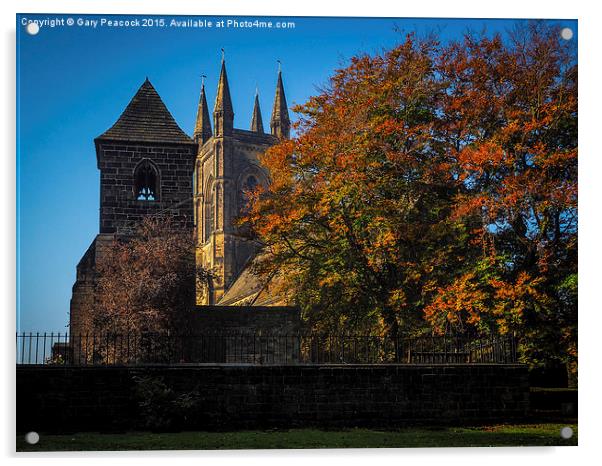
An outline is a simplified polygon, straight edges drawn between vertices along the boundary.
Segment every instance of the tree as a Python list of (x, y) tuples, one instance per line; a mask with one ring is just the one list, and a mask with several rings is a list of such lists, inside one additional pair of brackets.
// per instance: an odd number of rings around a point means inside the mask
[(474, 331), (522, 334), (525, 358), (534, 363), (556, 358), (570, 365), (576, 361), (577, 127), (577, 69), (570, 45), (560, 43), (559, 31), (540, 22), (508, 33), (508, 37), (466, 34), (461, 41), (441, 45), (433, 36), (422, 40), (410, 34), (395, 48), (373, 56), (361, 55), (333, 74), (328, 87), (295, 109), (300, 115), (296, 137), (269, 149), (261, 159), (272, 175), (270, 187), (253, 193), (246, 221), (270, 254), (256, 270), (264, 275), (281, 271), (284, 287), (295, 296), (314, 328), (342, 329), (368, 329), (393, 335), (423, 331)]
[(192, 233), (178, 228), (177, 222), (169, 217), (147, 217), (140, 224), (136, 234), (129, 238), (116, 239), (97, 260), (96, 308), (94, 315), (94, 332), (99, 333), (111, 332), (120, 333), (132, 332), (136, 333), (159, 332), (174, 329), (180, 332), (187, 327), (187, 320), (194, 306), (195, 298), (195, 281), (197, 277)]
[(438, 123), (437, 114), (444, 87), (433, 72), (434, 60), (438, 45), (434, 40), (418, 41), (410, 35), (403, 44), (381, 56), (362, 56), (354, 58), (350, 66), (334, 73), (330, 88), (297, 109), (302, 115), (297, 139), (284, 142), (268, 151), (261, 161), (270, 169), (272, 182), (266, 193), (255, 193), (247, 220), (270, 251), (272, 260), (263, 262), (262, 274), (285, 269), (286, 282), (315, 328), (369, 329), (395, 336), (402, 327), (406, 332), (423, 326), (421, 289), (446, 258), (441, 249), (455, 250), (457, 242), (452, 237), (466, 233), (447, 221), (457, 186), (449, 171), (441, 168), (447, 164), (440, 143), (432, 137)]
[(570, 375), (576, 376), (577, 302), (577, 69), (570, 45), (561, 43), (559, 31), (539, 23), (532, 23), (526, 28), (518, 28), (510, 33), (508, 45), (498, 36), (492, 38), (467, 36), (463, 42), (451, 44), (440, 57), (437, 67), (442, 78), (451, 84), (444, 100), (443, 112), (450, 137), (450, 163), (463, 188), (455, 202), (453, 217), (459, 221), (480, 218), (480, 225), (473, 233), (472, 241), (483, 250), (480, 261), (475, 257), (467, 263), (459, 275), (438, 288), (426, 310), (427, 319), (438, 328), (444, 322), (459, 322), (467, 317), (474, 323), (503, 332), (515, 331), (523, 336), (523, 349), (526, 360), (535, 364), (556, 359), (568, 365)]

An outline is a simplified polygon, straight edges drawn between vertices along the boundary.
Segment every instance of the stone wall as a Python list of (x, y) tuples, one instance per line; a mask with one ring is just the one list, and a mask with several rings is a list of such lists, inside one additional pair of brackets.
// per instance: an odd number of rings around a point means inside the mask
[[(86, 333), (90, 327), (89, 323), (93, 313), (95, 298), (94, 294), (96, 266), (106, 247), (110, 245), (115, 238), (133, 234), (144, 217), (151, 215), (171, 215), (176, 223), (174, 227), (193, 232), (194, 220), (192, 177), (197, 146), (192, 140), (188, 143), (142, 143), (96, 139), (97, 162), (100, 172), (100, 231), (78, 264), (76, 280), (73, 286), (70, 307), (70, 334)], [(153, 201), (137, 200), (135, 190), (135, 169), (145, 159), (157, 169), (157, 199)]]
[(529, 393), (527, 368), (519, 365), (470, 365), (436, 366), (385, 365), (379, 366), (300, 365), (276, 366), (207, 365), (203, 366), (107, 367), (17, 366), (17, 430), (21, 432), (33, 430), (38, 432), (109, 431), (146, 428), (139, 408), (135, 377), (149, 377), (153, 380), (159, 380), (172, 390), (172, 397), (184, 393), (189, 393), (196, 402), (186, 412), (186, 418), (176, 418), (172, 428), (215, 430), (315, 426), (323, 427), (364, 426), (391, 428), (418, 424), (453, 425), (515, 420), (527, 416)]
[(257, 132), (234, 129), (226, 135), (211, 138), (199, 148), (196, 164), (196, 190), (199, 195), (196, 207), (197, 229), (197, 258), (200, 265), (213, 272), (213, 278), (208, 288), (205, 284), (199, 284), (196, 301), (200, 304), (216, 304), (238, 277), (256, 252), (257, 247), (255, 243), (244, 238), (233, 222), (240, 215), (246, 203), (243, 193), (246, 179), (252, 175), (260, 185), (266, 186), (270, 177), (259, 161), (260, 155), (278, 141), (274, 136)]
[(97, 261), (101, 260), (106, 256), (107, 252), (112, 246), (115, 236), (112, 234), (99, 234), (95, 238), (76, 267), (76, 280), (72, 288), (72, 297), (70, 301), (70, 317), (69, 330), (71, 335), (80, 335), (88, 333), (92, 327), (92, 321), (95, 305), (96, 269), (96, 265)]
[[(232, 363), (230, 362), (259, 364), (272, 363), (287, 364), (299, 362), (299, 349), (297, 340), (291, 336), (299, 334), (302, 329), (299, 309), (295, 307), (277, 306), (196, 306), (191, 325), (192, 333), (208, 335), (219, 334), (218, 338), (210, 344), (210, 351), (203, 357), (202, 351), (197, 350), (196, 361), (202, 361)], [(279, 335), (273, 339), (272, 335)]]
[[(156, 214), (170, 208), (169, 213), (192, 232), (194, 222), (193, 201), (193, 188), (192, 184), (194, 163), (197, 148), (196, 144), (151, 144), (99, 141), (97, 145), (98, 167), (101, 171), (100, 184), (100, 233), (131, 234), (144, 216)], [(150, 161), (158, 170), (159, 199), (155, 201), (137, 200), (134, 191), (134, 172), (138, 164), (145, 159)]]
[(201, 333), (208, 331), (213, 332), (251, 332), (255, 333), (259, 331), (282, 334), (297, 334), (301, 329), (300, 308), (285, 306), (196, 306), (193, 319), (194, 331)]

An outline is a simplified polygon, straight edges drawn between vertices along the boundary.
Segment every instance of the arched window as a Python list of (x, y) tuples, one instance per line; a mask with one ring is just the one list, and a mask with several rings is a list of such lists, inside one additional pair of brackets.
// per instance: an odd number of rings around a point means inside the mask
[(205, 198), (204, 213), (204, 240), (205, 242), (209, 241), (211, 234), (214, 229), (214, 216), (215, 196), (215, 192), (212, 186), (213, 183), (210, 181), (206, 194)]
[(251, 175), (246, 178), (244, 185), (243, 190), (248, 192), (253, 190), (257, 187), (258, 183), (257, 179), (255, 176)]
[(134, 192), (136, 200), (149, 201), (156, 201), (159, 197), (158, 174), (156, 169), (150, 161), (144, 159), (136, 168), (134, 174)]
[(249, 206), (250, 197), (250, 193), (256, 189), (260, 183), (255, 175), (252, 174), (245, 177), (239, 192), (240, 214), (244, 214), (248, 212)]

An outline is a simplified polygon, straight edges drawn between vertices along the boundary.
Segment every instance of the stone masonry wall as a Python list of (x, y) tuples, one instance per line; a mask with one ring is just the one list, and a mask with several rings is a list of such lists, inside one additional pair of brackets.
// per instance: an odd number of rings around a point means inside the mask
[[(278, 140), (271, 135), (236, 129), (229, 136), (209, 139), (199, 150), (196, 165), (197, 192), (203, 197), (197, 205), (197, 214), (198, 261), (204, 267), (213, 271), (214, 276), (210, 289), (200, 285), (196, 302), (200, 304), (215, 304), (235, 281), (256, 251), (256, 245), (241, 236), (234, 225), (234, 221), (241, 213), (243, 206), (243, 190), (246, 177), (251, 175), (265, 187), (269, 181), (268, 174), (259, 162), (259, 156)], [(207, 213), (211, 211), (213, 225), (209, 226), (207, 219)]]
[[(287, 335), (292, 336), (299, 334), (302, 329), (299, 308), (283, 306), (196, 306), (191, 325), (192, 333), (205, 334), (217, 334), (221, 336), (211, 344), (211, 350), (208, 355), (204, 355), (207, 359), (197, 354), (197, 360), (204, 361), (229, 363), (234, 362), (241, 362), (257, 364), (274, 363), (286, 364), (299, 362), (299, 349), (296, 339), (283, 337)], [(271, 338), (272, 334), (281, 337)]]
[[(119, 142), (111, 143), (103, 141), (98, 143), (97, 151), (98, 157), (98, 167), (101, 172), (100, 233), (130, 234), (145, 215), (155, 214), (168, 208), (173, 208), (172, 214), (188, 228), (192, 231), (194, 221), (193, 206), (193, 172), (197, 146), (193, 144), (140, 144)], [(134, 171), (139, 162), (146, 158), (155, 165), (159, 173), (159, 201), (144, 201), (136, 199), (134, 191)]]
[(260, 332), (296, 335), (301, 329), (300, 308), (284, 306), (196, 306), (192, 325), (195, 332)]
[(526, 367), (518, 365), (441, 365), (323, 366), (301, 365), (276, 366), (207, 365), (201, 366), (109, 367), (17, 366), (17, 431), (22, 432), (114, 431), (144, 428), (134, 377), (141, 376), (159, 379), (176, 394), (191, 393), (197, 401), (187, 412), (186, 420), (172, 427), (202, 430), (252, 429), (273, 427), (330, 426), (367, 426), (391, 428), (426, 423), (433, 425), (479, 423), (520, 419), (527, 415), (529, 399), (528, 375)]

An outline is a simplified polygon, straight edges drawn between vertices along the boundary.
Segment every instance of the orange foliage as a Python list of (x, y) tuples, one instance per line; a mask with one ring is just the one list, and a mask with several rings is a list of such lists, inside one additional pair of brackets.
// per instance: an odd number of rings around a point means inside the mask
[(286, 284), (313, 321), (331, 325), (370, 326), (390, 333), (420, 331), (426, 321), (439, 332), (455, 326), (502, 332), (521, 330), (549, 343), (558, 339), (552, 328), (566, 329), (565, 355), (570, 353), (577, 319), (572, 277), (577, 272), (577, 67), (569, 44), (560, 42), (558, 31), (537, 22), (510, 33), (506, 37), (467, 34), (459, 41), (441, 45), (435, 38), (421, 40), (410, 34), (395, 47), (380, 54), (353, 57), (347, 67), (335, 71), (326, 90), (298, 107), (297, 137), (273, 147), (260, 159), (270, 172), (273, 183), (262, 196), (253, 197), (248, 218), (259, 238), (274, 253), (267, 269), (291, 270)]

